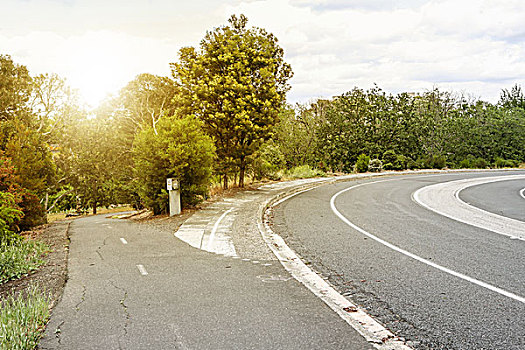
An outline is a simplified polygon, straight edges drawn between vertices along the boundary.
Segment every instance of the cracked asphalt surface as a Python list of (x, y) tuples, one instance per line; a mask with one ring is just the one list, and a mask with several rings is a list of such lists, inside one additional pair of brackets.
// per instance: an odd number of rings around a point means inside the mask
[[(258, 260), (227, 257), (198, 250), (175, 238), (172, 232), (128, 221), (95, 216), (75, 220), (71, 225), (71, 238), (68, 281), (62, 298), (54, 310), (44, 338), (40, 345), (40, 349), (358, 349), (371, 349), (370, 344), (322, 302), (295, 280), (274, 260)], [(148, 274), (142, 275), (137, 265), (142, 265)], [(126, 245), (119, 239), (124, 237)]]

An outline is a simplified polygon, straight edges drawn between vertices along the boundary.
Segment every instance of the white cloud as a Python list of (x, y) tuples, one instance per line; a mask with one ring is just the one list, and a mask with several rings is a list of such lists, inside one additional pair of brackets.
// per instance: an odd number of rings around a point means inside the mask
[(230, 14), (246, 14), (251, 25), (263, 27), (277, 36), (295, 73), (289, 98), (294, 102), (340, 94), (355, 87), (370, 88), (375, 83), (389, 92), (420, 91), (436, 86), (468, 92), (486, 99), (496, 100), (501, 89), (524, 82), (525, 34), (523, 27), (525, 12), (520, 1), (434, 0), (427, 1), (411, 0), (398, 1), (290, 0), (215, 1), (209, 0), (180, 1), (158, 0), (143, 1), (133, 0), (104, 1), (100, 0), (3, 0), (0, 6), (0, 47), (17, 61), (27, 65), (31, 72), (53, 71), (67, 77), (72, 84), (81, 88), (93, 102), (108, 92), (114, 92), (140, 72), (169, 75), (168, 64), (176, 59), (177, 50), (182, 46), (197, 45), (207, 30), (225, 24)]

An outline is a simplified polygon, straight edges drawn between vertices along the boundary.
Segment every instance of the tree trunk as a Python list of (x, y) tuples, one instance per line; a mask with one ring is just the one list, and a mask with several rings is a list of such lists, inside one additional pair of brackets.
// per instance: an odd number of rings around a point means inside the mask
[(246, 164), (245, 159), (244, 157), (241, 157), (240, 162), (239, 180), (238, 185), (239, 183), (239, 187), (243, 188), (244, 186), (244, 181)]
[(94, 200), (93, 205), (93, 215), (96, 215), (97, 213), (97, 200)]
[(223, 187), (224, 189), (228, 189), (228, 178), (227, 174), (224, 174), (223, 179)]

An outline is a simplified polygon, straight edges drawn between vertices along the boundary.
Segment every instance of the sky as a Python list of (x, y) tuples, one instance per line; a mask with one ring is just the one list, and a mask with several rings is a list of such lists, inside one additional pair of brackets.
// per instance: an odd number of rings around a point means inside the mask
[(206, 31), (226, 24), (232, 14), (245, 14), (249, 20), (248, 25), (262, 27), (276, 36), (294, 73), (288, 98), (291, 103), (306, 103), (317, 98), (330, 98), (355, 88), (370, 89), (376, 84), (388, 93), (425, 92), (435, 87), (496, 103), (502, 89), (525, 83), (525, 8), (521, 0), (398, 0), (229, 0), (0, 0), (0, 54), (9, 54), (16, 63), (26, 65), (32, 75), (43, 73), (56, 73), (65, 78), (70, 86), (78, 90), (83, 99), (93, 107), (109, 94), (115, 94), (138, 74), (147, 73), (170, 76), (169, 63), (177, 61), (178, 49), (187, 46), (198, 46)]

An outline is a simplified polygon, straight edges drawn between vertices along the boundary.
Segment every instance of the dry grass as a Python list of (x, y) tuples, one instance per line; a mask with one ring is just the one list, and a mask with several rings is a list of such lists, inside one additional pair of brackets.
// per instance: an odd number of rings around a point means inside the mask
[[(130, 206), (126, 205), (127, 206), (120, 206), (113, 208), (108, 208), (104, 207), (100, 208), (101, 207), (97, 208), (97, 215), (100, 214), (104, 214), (121, 212), (126, 211), (131, 211), (136, 210)], [(68, 213), (51, 213), (47, 215), (48, 223), (51, 223), (57, 221), (66, 219), (66, 214)], [(93, 215), (92, 213), (90, 213), (81, 216), (86, 216)]]

